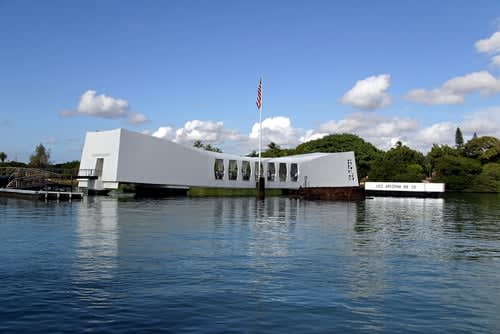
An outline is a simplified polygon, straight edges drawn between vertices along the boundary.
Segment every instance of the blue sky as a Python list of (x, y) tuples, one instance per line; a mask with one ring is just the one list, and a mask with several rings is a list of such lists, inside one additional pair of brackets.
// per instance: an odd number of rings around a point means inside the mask
[(257, 85), (260, 75), (264, 78), (263, 143), (273, 141), (284, 147), (292, 147), (303, 141), (331, 133), (348, 132), (357, 134), (384, 150), (399, 140), (425, 153), (433, 143), (452, 144), (456, 127), (460, 125), (466, 139), (474, 134), (500, 136), (500, 1), (159, 1), (0, 1), (0, 150), (7, 153), (8, 159), (26, 161), (39, 142), (50, 148), (53, 163), (80, 158), (85, 132), (122, 127), (190, 145), (196, 139), (221, 147), (225, 152), (243, 154), (257, 148), (258, 112), (255, 103)]

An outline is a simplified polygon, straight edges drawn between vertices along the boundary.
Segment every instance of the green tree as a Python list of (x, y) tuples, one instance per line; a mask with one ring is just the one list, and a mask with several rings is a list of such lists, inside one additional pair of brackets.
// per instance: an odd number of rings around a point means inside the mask
[(328, 153), (335, 152), (343, 152), (354, 151), (355, 153), (357, 169), (359, 178), (363, 178), (367, 176), (374, 162), (384, 154), (383, 152), (361, 138), (352, 134), (332, 134), (319, 139), (310, 141), (299, 145), (295, 150), (294, 154), (300, 154), (318, 152), (324, 152)]
[(206, 151), (210, 151), (220, 153), (222, 153), (222, 150), (220, 148), (210, 145), (212, 144), (208, 144), (204, 146), (204, 148)]
[(472, 139), (467, 142), (464, 147), (464, 155), (470, 158), (477, 159), (484, 163), (492, 162), (496, 162), (500, 160), (500, 140), (494, 137), (488, 136), (484, 136)]
[(28, 165), (26, 163), (14, 161), (8, 161), (10, 162), (5, 162), (1, 165), (4, 167), (28, 167)]
[(35, 153), (30, 156), (30, 161), (29, 165), (30, 167), (43, 168), (47, 167), (49, 164), (50, 152), (45, 148), (43, 144), (39, 144), (35, 149)]
[(273, 142), (270, 142), (268, 145), (268, 149), (264, 152), (262, 154), (263, 156), (268, 157), (277, 157), (281, 156), (281, 150), (280, 146)]
[(74, 161), (62, 162), (64, 163), (53, 164), (52, 167), (59, 169), (79, 169), (80, 161), (78, 160), (72, 160)]
[(421, 182), (425, 177), (424, 167), (420, 164), (418, 163), (414, 163), (412, 164), (408, 164), (406, 167), (406, 172), (402, 175), (401, 179), (405, 181), (406, 182)]
[(0, 152), (0, 161), (3, 163), (7, 157), (7, 154), (4, 152)]
[(461, 156), (445, 155), (437, 161), (435, 165), (435, 181), (445, 183), (447, 190), (456, 191), (471, 191), (477, 175), (479, 175), (481, 171), (481, 165), (479, 161), (469, 158)]
[(52, 171), (57, 173), (66, 174), (77, 175), (79, 169), (80, 161), (76, 160), (72, 160), (74, 161), (70, 161), (56, 164), (51, 164), (50, 169)]
[(222, 151), (220, 148), (213, 146), (210, 144), (203, 144), (200, 140), (196, 140), (193, 144), (193, 147), (200, 148), (205, 149), (203, 150), (210, 151), (220, 153), (222, 153)]
[(500, 192), (500, 163), (488, 163), (484, 165), (483, 164), (482, 169), (480, 174), (476, 176), (473, 183), (470, 188), (471, 191), (478, 192)]
[(463, 136), (461, 131), (459, 127), (457, 127), (455, 135), (455, 144), (457, 148), (459, 148), (463, 146), (464, 142)]
[(200, 140), (196, 140), (193, 144), (193, 147), (200, 148), (204, 148), (204, 146)]
[(460, 156), (460, 152), (456, 149), (447, 145), (440, 145), (434, 144), (430, 151), (428, 153), (426, 157), (426, 164), (428, 171), (432, 174), (438, 161), (443, 158), (443, 157), (448, 155), (457, 157)]
[(377, 181), (396, 182), (419, 182), (425, 178), (424, 167), (425, 158), (424, 158), (423, 154), (399, 143), (398, 145), (387, 152), (372, 165), (372, 168), (369, 174), (369, 180)]
[(268, 143), (268, 148), (266, 151), (262, 152), (262, 156), (265, 157), (278, 157), (291, 155), (295, 154), (295, 150), (293, 149), (282, 149), (280, 146), (273, 142)]

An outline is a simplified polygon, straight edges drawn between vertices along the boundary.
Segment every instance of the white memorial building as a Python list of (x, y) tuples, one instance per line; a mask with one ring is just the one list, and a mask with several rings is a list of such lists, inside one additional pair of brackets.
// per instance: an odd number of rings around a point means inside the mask
[[(79, 178), (79, 187), (94, 191), (117, 189), (120, 183), (155, 187), (176, 188), (186, 189), (192, 187), (229, 188), (255, 188), (258, 177), (259, 158), (241, 156), (212, 152), (179, 144), (163, 139), (122, 129), (116, 129), (108, 131), (88, 132), (85, 139), (80, 165)], [(276, 158), (262, 158), (262, 174), (265, 178), (265, 187), (272, 189), (289, 189), (329, 187), (358, 187), (358, 180), (354, 152), (343, 152), (341, 153), (316, 153)]]

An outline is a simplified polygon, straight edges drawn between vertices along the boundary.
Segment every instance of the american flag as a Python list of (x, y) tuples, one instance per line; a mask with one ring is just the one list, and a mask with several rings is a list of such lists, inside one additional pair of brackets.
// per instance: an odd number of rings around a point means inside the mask
[(257, 93), (257, 95), (256, 104), (259, 110), (261, 110), (262, 104), (262, 79), (260, 79), (259, 82)]

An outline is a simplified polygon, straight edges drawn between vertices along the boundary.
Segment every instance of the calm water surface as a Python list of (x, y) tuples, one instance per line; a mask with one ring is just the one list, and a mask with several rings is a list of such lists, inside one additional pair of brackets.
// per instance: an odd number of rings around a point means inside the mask
[(442, 199), (415, 199), (377, 198), (358, 203), (304, 201), (277, 197), (259, 201), (252, 198), (221, 198), (144, 200), (108, 198), (89, 198), (82, 202), (64, 203), (45, 203), (0, 198), (0, 332), (100, 332), (260, 332), (276, 333), (335, 332), (500, 333), (500, 196), (473, 195)]

